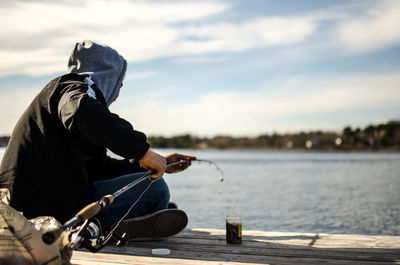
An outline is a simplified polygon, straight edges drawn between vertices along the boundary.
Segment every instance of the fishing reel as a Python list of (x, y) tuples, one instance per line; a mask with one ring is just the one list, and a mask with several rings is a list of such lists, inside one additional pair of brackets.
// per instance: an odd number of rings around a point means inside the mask
[(84, 221), (83, 223), (73, 228), (67, 230), (68, 235), (71, 243), (70, 248), (73, 250), (83, 247), (94, 253), (99, 251), (110, 241), (116, 242), (115, 245), (120, 247), (125, 246), (128, 241), (128, 236), (125, 232), (121, 236), (111, 231), (106, 235), (104, 235), (99, 222), (96, 218), (92, 218)]
[(95, 217), (102, 209), (110, 205), (114, 200), (114, 195), (106, 195), (96, 202), (90, 204), (85, 207), (72, 218), (61, 226), (50, 230), (43, 234), (42, 241), (49, 245), (56, 241), (59, 236), (65, 231), (70, 242), (70, 249), (75, 250), (81, 247), (85, 247), (92, 252), (97, 252), (100, 250), (112, 239), (117, 242), (117, 246), (124, 246), (129, 239), (125, 233), (121, 236), (118, 236), (113, 229), (104, 236), (101, 230), (100, 224)]

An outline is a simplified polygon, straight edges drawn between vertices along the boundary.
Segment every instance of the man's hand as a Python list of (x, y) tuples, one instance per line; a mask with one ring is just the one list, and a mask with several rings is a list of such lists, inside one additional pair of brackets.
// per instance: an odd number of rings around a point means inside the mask
[(153, 152), (150, 148), (139, 162), (141, 166), (149, 171), (149, 173), (151, 172), (155, 173), (151, 176), (153, 179), (157, 179), (162, 177), (166, 169), (166, 159), (162, 156), (154, 152)]
[(177, 162), (183, 160), (188, 160), (185, 162), (181, 163), (177, 165), (168, 167), (165, 172), (168, 173), (176, 173), (181, 171), (185, 169), (191, 165), (191, 160), (195, 160), (196, 158), (195, 156), (191, 156), (174, 153), (166, 155), (165, 154), (165, 158), (168, 164), (175, 162)]

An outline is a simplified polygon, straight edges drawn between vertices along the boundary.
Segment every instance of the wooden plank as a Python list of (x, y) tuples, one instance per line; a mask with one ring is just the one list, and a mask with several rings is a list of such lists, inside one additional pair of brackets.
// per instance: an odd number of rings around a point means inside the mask
[[(305, 233), (283, 232), (250, 231), (246, 230), (242, 232), (244, 240), (265, 242), (280, 243), (287, 245), (300, 246), (305, 246), (312, 245), (315, 247), (321, 246), (326, 247), (343, 247), (374, 248), (387, 248), (400, 249), (400, 236), (382, 236), (360, 235), (335, 234), (315, 233)], [(175, 237), (196, 238), (200, 238), (207, 239), (211, 238), (225, 241), (225, 231), (218, 229), (194, 229), (190, 230), (186, 230)]]
[[(248, 247), (262, 247), (267, 246), (271, 248), (303, 249), (304, 247), (327, 248), (342, 248), (344, 252), (348, 248), (350, 252), (354, 248), (358, 248), (362, 251), (366, 252), (370, 252), (370, 249), (373, 248), (378, 252), (387, 249), (397, 249), (387, 242), (383, 245), (380, 245), (375, 242), (369, 242), (369, 245), (353, 241), (351, 243), (344, 241), (348, 239), (339, 238), (335, 238), (331, 240), (333, 238), (328, 238), (328, 239), (321, 235), (315, 235), (314, 237), (305, 239), (300, 236), (283, 239), (277, 239), (259, 240), (255, 239), (251, 240), (244, 237), (243, 242)], [(190, 237), (180, 237), (178, 238), (173, 238), (169, 239), (170, 243), (204, 244), (226, 245), (225, 239), (213, 239)]]
[(134, 253), (134, 249), (139, 248), (168, 248), (172, 250), (177, 250), (190, 252), (194, 249), (198, 252), (211, 252), (223, 254), (226, 253), (234, 253), (242, 255), (259, 256), (275, 256), (291, 258), (291, 257), (304, 258), (341, 259), (363, 261), (373, 261), (388, 262), (398, 259), (399, 255), (386, 250), (376, 252), (374, 251), (363, 251), (359, 249), (331, 249), (307, 247), (292, 249), (284, 248), (280, 248), (276, 246), (262, 245), (255, 247), (250, 247), (245, 242), (241, 245), (233, 246), (229, 245), (223, 246), (215, 244), (191, 243), (186, 241), (179, 243), (175, 242), (163, 243), (137, 243), (121, 249), (111, 247), (104, 250), (105, 252), (112, 253)]
[[(101, 253), (94, 254), (80, 251), (74, 253), (73, 260), (74, 264), (99, 264), (103, 265), (116, 264), (209, 264), (240, 264), (244, 263), (265, 264), (375, 264), (400, 264), (400, 237), (381, 236), (344, 235), (301, 233), (268, 232), (256, 231), (243, 231), (243, 245), (229, 245), (225, 243), (225, 231), (213, 229), (194, 229), (185, 231), (176, 236), (164, 241), (142, 242), (130, 242), (127, 247), (120, 248), (109, 246), (103, 249)], [(161, 258), (151, 254), (151, 248), (167, 248), (171, 250), (171, 255)]]
[[(205, 264), (205, 260), (198, 260), (178, 258), (168, 257), (133, 256), (125, 255), (109, 254), (99, 253), (95, 254), (91, 253), (78, 251), (77, 255), (74, 255), (74, 258), (72, 262), (73, 265), (90, 265), (94, 264), (99, 265), (109, 265), (142, 264), (166, 264), (189, 265), (200, 265)], [(207, 261), (206, 264), (209, 265), (235, 264), (240, 265), (249, 264), (247, 263), (236, 262), (222, 261)]]
[(205, 264), (209, 265), (218, 264), (247, 264), (251, 263), (256, 264), (272, 264), (276, 265), (283, 264), (288, 265), (307, 264), (311, 265), (322, 264), (329, 264), (346, 265), (350, 264), (359, 265), (373, 265), (396, 264), (400, 264), (400, 263), (368, 261), (362, 261), (342, 259), (332, 259), (310, 258), (293, 257), (267, 256), (263, 256), (241, 255), (233, 253), (229, 254), (225, 253), (200, 252), (194, 251), (172, 251), (170, 255), (164, 258), (151, 256), (151, 249), (132, 248), (133, 253), (119, 254), (111, 254), (99, 253), (95, 254), (91, 253), (78, 251), (74, 256), (71, 264), (82, 265), (87, 264), (87, 262), (96, 262), (100, 265), (104, 265), (110, 263), (114, 265), (137, 264)]

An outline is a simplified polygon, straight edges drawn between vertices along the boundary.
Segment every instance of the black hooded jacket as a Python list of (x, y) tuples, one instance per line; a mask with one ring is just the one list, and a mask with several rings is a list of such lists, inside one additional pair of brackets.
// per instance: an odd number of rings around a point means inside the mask
[[(88, 95), (88, 86), (84, 81), (86, 75), (68, 74), (54, 79), (39, 93), (19, 120), (13, 132), (0, 166), (0, 187), (9, 189), (11, 193), (11, 200), (10, 205), (29, 218), (48, 215), (57, 218), (60, 222), (64, 222), (75, 215), (80, 209), (88, 203), (87, 198), (88, 189), (93, 181), (111, 178), (132, 172), (142, 171), (137, 161), (143, 157), (149, 147), (144, 134), (133, 129), (131, 124), (118, 116), (110, 112), (101, 91), (94, 85), (90, 86), (95, 93), (95, 98)], [(107, 149), (125, 158), (121, 160), (111, 158), (106, 155)], [(135, 158), (135, 163), (128, 162), (130, 158)]]

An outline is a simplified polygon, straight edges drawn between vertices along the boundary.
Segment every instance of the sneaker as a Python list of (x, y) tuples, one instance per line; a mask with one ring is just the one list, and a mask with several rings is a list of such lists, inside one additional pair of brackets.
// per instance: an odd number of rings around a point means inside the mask
[(177, 209), (165, 209), (148, 215), (124, 220), (122, 221), (115, 231), (116, 235), (121, 235), (124, 233), (128, 234), (129, 241), (150, 240), (159, 240), (165, 238), (170, 237), (177, 234), (183, 230), (186, 226), (188, 222), (188, 218), (185, 212), (181, 210)]

